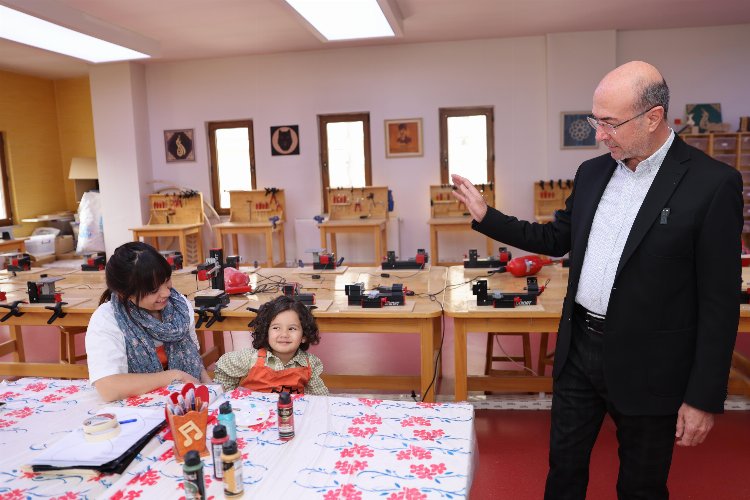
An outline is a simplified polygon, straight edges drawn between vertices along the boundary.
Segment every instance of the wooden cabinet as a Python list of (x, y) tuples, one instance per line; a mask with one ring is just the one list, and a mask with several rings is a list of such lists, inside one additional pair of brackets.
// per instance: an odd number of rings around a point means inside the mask
[(687, 143), (705, 152), (709, 155), (739, 170), (743, 178), (743, 198), (745, 202), (744, 215), (743, 240), (746, 246), (750, 246), (750, 132), (736, 133), (688, 134), (681, 136)]

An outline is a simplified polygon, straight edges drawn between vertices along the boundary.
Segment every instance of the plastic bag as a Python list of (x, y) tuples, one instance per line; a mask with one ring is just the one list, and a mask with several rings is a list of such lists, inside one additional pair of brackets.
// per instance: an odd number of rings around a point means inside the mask
[(90, 252), (105, 251), (100, 192), (89, 191), (84, 193), (80, 203), (78, 212), (80, 220), (76, 252), (80, 254)]

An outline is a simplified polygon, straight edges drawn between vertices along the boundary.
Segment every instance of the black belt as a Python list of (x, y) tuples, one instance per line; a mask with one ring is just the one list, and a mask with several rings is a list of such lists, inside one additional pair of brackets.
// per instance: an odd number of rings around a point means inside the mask
[(602, 315), (589, 311), (578, 303), (574, 303), (574, 312), (580, 315), (584, 318), (587, 331), (600, 335), (604, 335), (606, 317)]

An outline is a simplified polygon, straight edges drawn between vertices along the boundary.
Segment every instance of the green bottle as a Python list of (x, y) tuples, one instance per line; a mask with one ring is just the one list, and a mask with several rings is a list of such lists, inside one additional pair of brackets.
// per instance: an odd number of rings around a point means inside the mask
[(203, 464), (197, 451), (192, 450), (185, 453), (183, 468), (184, 486), (185, 496), (186, 500), (201, 500), (205, 499), (205, 484), (204, 479)]

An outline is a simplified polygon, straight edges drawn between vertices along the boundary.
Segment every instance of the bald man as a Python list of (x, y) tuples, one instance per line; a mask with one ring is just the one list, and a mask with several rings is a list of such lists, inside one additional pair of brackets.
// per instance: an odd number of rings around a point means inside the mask
[(466, 179), (454, 174), (455, 196), (466, 205), (473, 217), (472, 228), (494, 239), (531, 252), (555, 256), (570, 255), (570, 270), (555, 352), (549, 464), (545, 499), (583, 499), (586, 495), (590, 454), (606, 413), (610, 415), (617, 428), (620, 464), (617, 491), (619, 499), (668, 499), (667, 481), (674, 444), (688, 447), (702, 443), (713, 425), (714, 414), (722, 413), (739, 316), (738, 293), (741, 282), (740, 256), (743, 221), (742, 178), (737, 171), (683, 142), (667, 125), (669, 89), (658, 69), (644, 62), (629, 62), (608, 73), (595, 89), (590, 123), (610, 153), (584, 162), (577, 170), (572, 194), (550, 224), (537, 224), (519, 220), (487, 206), (478, 190)]

